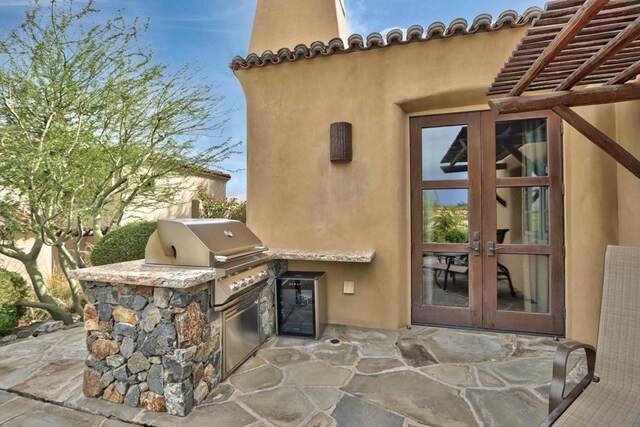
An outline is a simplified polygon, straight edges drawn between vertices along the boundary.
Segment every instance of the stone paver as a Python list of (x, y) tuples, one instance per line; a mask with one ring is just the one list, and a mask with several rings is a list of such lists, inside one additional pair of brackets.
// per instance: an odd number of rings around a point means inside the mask
[(461, 387), (474, 387), (478, 386), (474, 373), (472, 368), (466, 365), (434, 365), (426, 368), (420, 369), (425, 373), (441, 381), (454, 386)]
[(372, 374), (378, 373), (389, 370), (398, 368), (406, 366), (398, 359), (396, 358), (366, 358), (359, 361), (356, 367), (359, 373)]
[(278, 367), (284, 367), (302, 362), (309, 360), (311, 356), (307, 353), (296, 349), (270, 349), (268, 350), (263, 350), (261, 353), (262, 357)]
[(420, 374), (409, 371), (402, 371), (374, 376), (366, 376), (356, 375), (353, 379), (343, 390), (349, 393), (367, 400), (385, 408), (402, 414), (426, 425), (441, 426), (467, 426), (475, 424), (475, 420), (470, 409), (458, 391)]
[(552, 359), (545, 357), (536, 358), (516, 359), (505, 362), (494, 363), (489, 365), (489, 370), (505, 381), (509, 384), (517, 385), (522, 384), (540, 384), (549, 381), (549, 373), (552, 369), (553, 363)]
[(524, 389), (513, 388), (507, 393), (499, 391), (476, 389), (468, 389), (466, 392), (467, 397), (471, 403), (479, 417), (488, 425), (509, 427), (514, 426), (538, 426), (540, 422), (546, 418), (548, 406), (546, 403), (536, 397), (530, 392)]
[(504, 359), (511, 351), (511, 345), (513, 340), (509, 335), (485, 334), (448, 330), (438, 334), (428, 337), (423, 341), (427, 347), (436, 357), (440, 363), (476, 363), (485, 361), (500, 360)]
[(340, 386), (344, 384), (347, 379), (351, 374), (349, 370), (339, 367), (333, 367), (325, 362), (317, 361), (304, 362), (294, 366), (291, 366), (285, 369), (286, 375), (285, 383), (300, 386)]
[[(84, 331), (80, 328), (57, 332), (0, 346), (0, 425), (81, 425), (119, 426), (128, 423), (155, 426), (206, 426), (211, 425), (265, 427), (282, 426), (367, 426), (494, 426), (537, 425), (545, 419), (553, 353), (559, 343), (549, 338), (466, 331), (418, 326), (391, 331), (330, 325), (321, 340), (290, 337), (279, 337), (265, 344), (261, 350), (207, 396), (203, 403), (183, 418), (85, 397), (82, 392), (82, 373), (86, 356)], [(569, 382), (577, 382), (585, 369), (584, 359), (572, 357)], [(17, 396), (18, 391), (39, 400)]]
[(342, 394), (337, 390), (333, 388), (327, 387), (312, 387), (305, 390), (307, 394), (320, 410), (327, 410), (332, 407), (337, 403), (340, 398)]
[(365, 400), (346, 395), (340, 401), (331, 415), (336, 421), (339, 426), (360, 427), (403, 427), (404, 419), (381, 408)]
[(239, 400), (259, 415), (269, 420), (272, 424), (283, 427), (290, 426), (296, 426), (311, 414), (313, 407), (308, 398), (296, 388), (278, 388), (280, 389), (259, 392), (255, 394), (241, 396)]
[[(8, 427), (38, 427), (42, 426), (55, 427), (78, 426), (91, 426), (106, 425), (117, 426), (132, 425), (116, 420), (109, 420), (105, 417), (78, 411), (71, 409), (18, 396), (8, 394), (12, 397), (0, 404), (0, 425)], [(110, 424), (106, 424), (108, 420)]]
[(275, 367), (268, 365), (253, 370), (230, 376), (230, 381), (236, 388), (245, 393), (268, 388), (276, 386), (282, 381), (283, 375), (281, 371)]
[(325, 414), (321, 412), (315, 416), (307, 423), (305, 427), (330, 427), (335, 425), (335, 420)]
[(335, 346), (326, 344), (319, 346), (314, 352), (314, 356), (319, 359), (324, 360), (335, 366), (352, 366), (358, 358), (358, 351), (356, 346), (354, 345), (342, 343), (342, 344)]

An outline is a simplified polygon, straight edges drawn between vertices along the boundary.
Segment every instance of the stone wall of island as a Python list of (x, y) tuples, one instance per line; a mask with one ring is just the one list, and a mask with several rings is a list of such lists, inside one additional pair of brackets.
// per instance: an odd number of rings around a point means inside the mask
[[(88, 303), (84, 310), (85, 328), (88, 332), (86, 341), (88, 353), (83, 379), (83, 391), (87, 396), (105, 399), (112, 402), (180, 416), (186, 415), (218, 385), (221, 379), (221, 314), (210, 307), (210, 293), (208, 282), (186, 288), (173, 288), (122, 283), (121, 277), (128, 277), (125, 269), (140, 270), (143, 266), (124, 263), (112, 266), (122, 274), (114, 274), (107, 268), (79, 270), (75, 276), (85, 281), (85, 293)], [(286, 262), (272, 261), (269, 278), (260, 295), (261, 340), (265, 341), (275, 334), (275, 277), (286, 270)], [(139, 277), (128, 282), (145, 283)]]

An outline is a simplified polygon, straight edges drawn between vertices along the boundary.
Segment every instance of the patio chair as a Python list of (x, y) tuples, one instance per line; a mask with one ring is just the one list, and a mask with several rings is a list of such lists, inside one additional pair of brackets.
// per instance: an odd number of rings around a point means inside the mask
[[(608, 246), (606, 254), (603, 292), (598, 341), (598, 354), (592, 346), (570, 341), (559, 346), (554, 357), (553, 376), (550, 392), (549, 405), (550, 414), (543, 426), (613, 426), (618, 427), (629, 426), (640, 427), (640, 248)], [(570, 353), (578, 349), (586, 350), (588, 374), (567, 396), (563, 397), (565, 385), (567, 363)]]

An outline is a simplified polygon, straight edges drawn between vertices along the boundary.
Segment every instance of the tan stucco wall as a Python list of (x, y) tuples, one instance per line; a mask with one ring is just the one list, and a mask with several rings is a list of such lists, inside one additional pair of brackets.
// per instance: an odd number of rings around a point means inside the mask
[[(566, 283), (567, 335), (573, 339), (594, 344), (597, 336), (602, 288), (604, 254), (607, 244), (618, 244), (618, 232), (617, 209), (618, 202), (617, 183), (617, 167), (615, 161), (566, 123), (564, 129), (564, 159), (566, 192), (565, 197), (565, 225), (567, 256), (566, 263)], [(616, 138), (615, 117), (615, 105), (577, 108), (574, 110), (612, 138)]]
[[(640, 180), (634, 176), (620, 165), (617, 165), (618, 197), (619, 244), (626, 246), (640, 246)], [(616, 104), (616, 130), (617, 142), (637, 158), (640, 158), (640, 101)]]
[[(248, 157), (248, 224), (269, 246), (317, 249), (374, 249), (378, 255), (371, 265), (291, 262), (290, 268), (327, 271), (329, 291), (329, 322), (395, 329), (410, 322), (409, 153), (409, 116), (465, 110), (487, 109), (486, 89), (526, 30), (518, 29), (465, 36), (311, 60), (237, 72), (247, 97)], [(353, 162), (333, 165), (329, 159), (329, 129), (331, 122), (346, 121), (353, 123)], [(342, 288), (345, 280), (355, 281), (355, 295), (343, 295)]]
[[(524, 28), (427, 42), (236, 72), (247, 97), (249, 224), (270, 246), (329, 249), (375, 249), (378, 255), (371, 265), (293, 262), (290, 269), (328, 271), (329, 322), (376, 327), (395, 328), (410, 322), (410, 288), (409, 117), (487, 109), (486, 89), (524, 33)], [(570, 126), (565, 125), (563, 144), (565, 185), (566, 305), (567, 311), (566, 336), (592, 344), (596, 342), (602, 286), (604, 252), (607, 244), (640, 245), (640, 182)], [(639, 157), (640, 102), (576, 109), (580, 114)], [(333, 165), (329, 160), (329, 125), (340, 120), (353, 123), (353, 162)], [(341, 292), (344, 280), (355, 281), (356, 295), (346, 295)]]
[(292, 49), (299, 44), (309, 45), (315, 41), (327, 42), (334, 38), (339, 37), (346, 41), (348, 34), (347, 24), (342, 0), (258, 0), (250, 45), (249, 52), (261, 54), (266, 50), (270, 50), (275, 53), (280, 49), (285, 47)]
[[(565, 179), (567, 190), (565, 201), (566, 210), (567, 262), (567, 333), (571, 338), (592, 344), (596, 344), (602, 290), (605, 248), (609, 243), (630, 246), (640, 246), (640, 181), (593, 144), (569, 126), (565, 124)], [(636, 156), (640, 158), (640, 146), (637, 139), (640, 129), (640, 102), (635, 101), (604, 106), (575, 108), (583, 117)]]
[[(48, 246), (43, 246), (40, 255), (37, 260), (38, 266), (46, 281), (50, 278), (53, 272), (54, 260), (54, 255), (57, 257), (52, 248)], [(0, 255), (0, 268), (20, 273), (24, 278), (28, 280), (28, 276), (22, 263), (12, 258)], [(27, 252), (32, 248), (35, 239), (34, 234), (23, 238), (17, 241), (17, 246)]]

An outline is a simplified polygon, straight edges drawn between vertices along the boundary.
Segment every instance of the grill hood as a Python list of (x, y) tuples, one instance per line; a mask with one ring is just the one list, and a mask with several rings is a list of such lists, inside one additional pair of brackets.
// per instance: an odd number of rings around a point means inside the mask
[(158, 221), (157, 231), (153, 233), (148, 242), (145, 251), (145, 262), (149, 264), (157, 264), (202, 267), (217, 267), (242, 258), (262, 253), (267, 250), (257, 236), (243, 223), (239, 221), (223, 219), (175, 219)]

